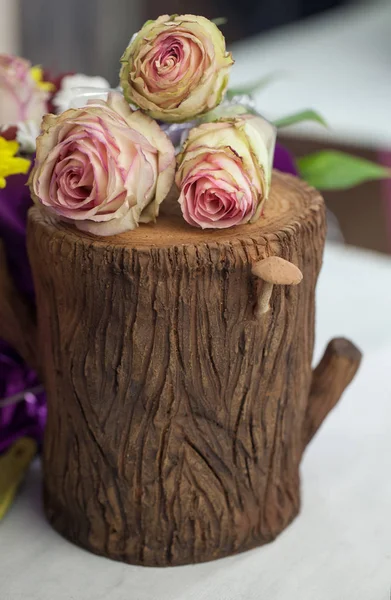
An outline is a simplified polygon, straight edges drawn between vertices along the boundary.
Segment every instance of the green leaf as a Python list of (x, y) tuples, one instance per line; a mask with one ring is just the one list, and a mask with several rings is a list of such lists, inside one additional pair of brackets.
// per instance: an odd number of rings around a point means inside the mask
[(303, 157), (296, 160), (301, 177), (314, 187), (320, 190), (341, 190), (348, 189), (367, 181), (382, 179), (391, 178), (391, 169), (382, 166), (373, 162), (338, 151), (321, 151)]
[(211, 22), (215, 24), (218, 28), (219, 27), (223, 25), (227, 24), (228, 20), (226, 17), (217, 17), (219, 18), (212, 19)]
[(275, 73), (264, 76), (250, 84), (244, 85), (243, 87), (233, 88), (228, 89), (226, 95), (228, 100), (231, 100), (235, 96), (246, 95), (250, 96), (266, 87), (273, 81), (278, 77), (278, 74)]
[(309, 121), (316, 122), (323, 126), (327, 128), (327, 123), (321, 115), (315, 111), (311, 109), (307, 109), (287, 116), (277, 120), (272, 123), (278, 128), (282, 128), (294, 125), (305, 121)]
[(207, 123), (216, 121), (222, 119), (226, 119), (233, 118), (240, 115), (245, 114), (252, 113), (252, 111), (242, 105), (233, 105), (229, 106), (219, 106), (209, 112), (203, 115), (198, 119), (202, 123)]

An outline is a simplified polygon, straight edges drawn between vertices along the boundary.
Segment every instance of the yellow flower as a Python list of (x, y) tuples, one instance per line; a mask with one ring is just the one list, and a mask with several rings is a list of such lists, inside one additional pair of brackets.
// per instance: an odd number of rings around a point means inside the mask
[(15, 156), (18, 151), (20, 145), (15, 141), (8, 141), (4, 138), (0, 136), (0, 189), (5, 188), (6, 184), (6, 177), (17, 174), (25, 174), (28, 172), (31, 162), (27, 159)]
[(34, 66), (30, 69), (30, 73), (32, 78), (35, 82), (36, 83), (38, 88), (44, 91), (49, 92), (54, 92), (56, 89), (55, 85), (49, 82), (45, 82), (43, 79), (43, 71), (41, 67), (39, 66)]

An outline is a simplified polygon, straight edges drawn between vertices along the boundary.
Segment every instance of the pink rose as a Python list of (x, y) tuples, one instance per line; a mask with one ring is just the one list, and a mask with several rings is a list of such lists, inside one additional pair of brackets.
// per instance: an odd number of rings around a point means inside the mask
[(48, 102), (50, 95), (47, 85), (39, 80), (41, 72), (39, 68), (32, 68), (29, 62), (21, 58), (5, 54), (0, 54), (0, 126), (16, 125), (21, 122), (30, 121), (40, 122), (43, 115), (47, 112)]
[(229, 74), (233, 62), (231, 54), (227, 52), (224, 37), (216, 25), (203, 16), (187, 15), (164, 15), (153, 21), (147, 21), (140, 31), (132, 39), (121, 60), (122, 66), (120, 76), (121, 85), (127, 100), (141, 108), (153, 118), (169, 122), (181, 122), (189, 120), (216, 107), (222, 100), (228, 84)]
[(204, 124), (191, 130), (182, 152), (178, 157), (178, 165), (176, 177), (176, 183), (180, 190), (179, 200), (184, 218), (191, 225), (206, 228), (225, 228), (257, 220), (260, 215), (269, 193), (276, 133), (274, 127), (262, 118), (249, 115), (244, 115), (239, 117), (229, 118), (221, 121)]
[(174, 149), (169, 139), (156, 122), (139, 111), (132, 111), (120, 93), (111, 93), (106, 102), (97, 100), (80, 109), (71, 109), (58, 116), (48, 115), (43, 120), (43, 132), (37, 141), (36, 163), (30, 178), (30, 188), (34, 199), (62, 218), (74, 222), (77, 228), (99, 235), (112, 235), (136, 228), (140, 222), (150, 222), (156, 218), (160, 204), (168, 193), (173, 183), (175, 167)]

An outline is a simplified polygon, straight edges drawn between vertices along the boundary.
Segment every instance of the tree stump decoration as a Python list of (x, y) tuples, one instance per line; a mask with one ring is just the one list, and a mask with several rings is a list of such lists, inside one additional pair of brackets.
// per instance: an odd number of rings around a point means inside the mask
[[(37, 295), (40, 359), (48, 396), (49, 412), (44, 449), (44, 501), (46, 514), (53, 527), (70, 540), (98, 554), (138, 565), (165, 566), (207, 561), (240, 552), (273, 540), (299, 512), (299, 465), (305, 447), (353, 377), (360, 362), (360, 352), (346, 339), (331, 342), (319, 367), (312, 373), (314, 330), (315, 287), (322, 260), (326, 226), (322, 196), (296, 178), (275, 172), (266, 215), (256, 223), (225, 230), (199, 230), (188, 226), (180, 216), (162, 214), (157, 223), (113, 238), (96, 238), (54, 221), (36, 207), (30, 211), (28, 242)], [(298, 267), (294, 285), (274, 284), (267, 303), (257, 310), (266, 284), (253, 270), (258, 263), (270, 257), (278, 257)]]

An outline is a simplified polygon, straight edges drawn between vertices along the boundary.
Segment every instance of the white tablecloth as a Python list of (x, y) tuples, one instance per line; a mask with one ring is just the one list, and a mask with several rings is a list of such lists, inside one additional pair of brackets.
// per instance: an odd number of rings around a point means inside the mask
[(329, 131), (315, 124), (302, 125), (295, 129), (289, 128), (285, 131), (336, 141), (346, 141), (376, 148), (391, 149), (391, 121), (389, 117), (391, 96), (390, 57), (391, 0), (367, 0), (361, 3), (354, 3), (270, 32), (236, 44), (231, 49), (236, 60), (230, 84), (235, 85), (252, 82), (265, 74), (274, 73), (278, 75), (275, 82), (257, 96), (257, 108), (267, 117), (273, 119), (307, 108), (314, 108), (323, 114), (330, 126)]
[(317, 357), (331, 337), (344, 334), (361, 346), (366, 358), (357, 377), (308, 449), (302, 466), (303, 502), (301, 515), (274, 543), (244, 554), (212, 563), (171, 569), (156, 569), (128, 566), (92, 555), (67, 542), (50, 528), (43, 516), (40, 496), (41, 476), (39, 464), (35, 464), (14, 506), (0, 526), (0, 600), (288, 600), (389, 600), (391, 585), (391, 318), (391, 259), (341, 246), (328, 246), (318, 289)]

